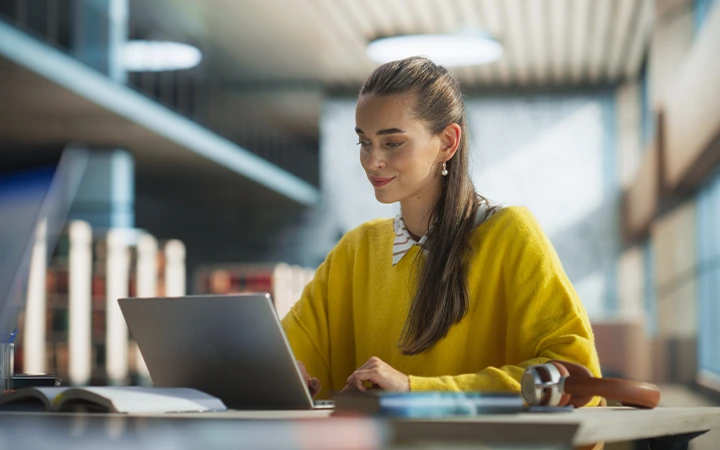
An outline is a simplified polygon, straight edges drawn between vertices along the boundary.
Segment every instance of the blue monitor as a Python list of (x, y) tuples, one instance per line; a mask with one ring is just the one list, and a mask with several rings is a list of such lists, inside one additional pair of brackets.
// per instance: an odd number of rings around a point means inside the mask
[(49, 249), (53, 248), (66, 216), (87, 162), (87, 152), (75, 148), (64, 151), (54, 158), (44, 158), (39, 162), (4, 159), (0, 165), (0, 334), (4, 337), (17, 327), (17, 317), (23, 306), (28, 275), (29, 264), (37, 226), (43, 220), (47, 220), (47, 240)]

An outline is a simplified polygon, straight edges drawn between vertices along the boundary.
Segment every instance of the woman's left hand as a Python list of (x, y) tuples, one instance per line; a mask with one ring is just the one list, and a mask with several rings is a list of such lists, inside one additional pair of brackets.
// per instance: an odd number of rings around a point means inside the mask
[(340, 392), (346, 392), (353, 391), (366, 392), (368, 388), (363, 383), (369, 382), (381, 389), (388, 391), (399, 392), (409, 392), (409, 377), (393, 368), (393, 367), (376, 357), (372, 357), (352, 374), (348, 377), (346, 387)]

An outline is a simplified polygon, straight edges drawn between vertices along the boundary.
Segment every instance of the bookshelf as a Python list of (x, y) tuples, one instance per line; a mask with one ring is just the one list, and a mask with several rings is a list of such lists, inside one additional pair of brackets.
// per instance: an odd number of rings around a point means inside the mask
[[(174, 239), (158, 241), (155, 237), (139, 230), (115, 229), (94, 231), (87, 222), (73, 221), (63, 230), (56, 247), (48, 257), (42, 228), (38, 230), (31, 266), (26, 306), (19, 321), (22, 325), (16, 347), (16, 372), (50, 372), (61, 379), (63, 385), (104, 385), (151, 384), (149, 373), (135, 342), (131, 338), (117, 303), (119, 297), (181, 296), (186, 294), (185, 256), (187, 250), (182, 242)], [(267, 264), (235, 263), (202, 266), (195, 271), (194, 294), (225, 294), (255, 292), (270, 292), (278, 315), (282, 318), (301, 296), (304, 288), (314, 277), (314, 269), (285, 263)]]
[(266, 264), (238, 263), (236, 264), (226, 264), (204, 265), (196, 269), (194, 276), (194, 294), (214, 294), (221, 295), (237, 293), (260, 292), (267, 292), (271, 294), (278, 315), (281, 319), (300, 297), (305, 286), (314, 278), (315, 269), (283, 263)]
[(149, 234), (138, 230), (93, 230), (86, 222), (74, 221), (69, 224), (59, 237), (57, 246), (47, 259), (42, 233), (39, 229), (33, 254), (26, 307), (18, 321), (21, 325), (16, 354), (16, 373), (45, 372), (58, 376), (65, 385), (108, 385), (149, 384), (151, 380), (136, 344), (131, 339), (116, 300), (122, 297), (150, 297), (171, 292), (175, 295), (185, 295), (185, 249), (183, 243), (177, 240), (159, 241)]

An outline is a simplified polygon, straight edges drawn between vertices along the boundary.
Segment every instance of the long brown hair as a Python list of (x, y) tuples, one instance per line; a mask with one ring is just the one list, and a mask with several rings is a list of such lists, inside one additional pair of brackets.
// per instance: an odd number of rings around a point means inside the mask
[(379, 66), (363, 84), (358, 97), (377, 95), (381, 96), (410, 94), (414, 96), (413, 115), (425, 123), (429, 131), (437, 136), (451, 123), (457, 123), (462, 130), (460, 143), (454, 157), (447, 162), (448, 175), (443, 177), (440, 195), (430, 214), (431, 228), (424, 246), (428, 251), (424, 262), (420, 259), (419, 281), (399, 343), (400, 350), (407, 355), (419, 354), (446, 336), (451, 326), (461, 320), (468, 311), (469, 305), (467, 282), (467, 261), (470, 250), (469, 238), (475, 227), (475, 216), (481, 203), (488, 201), (476, 192), (469, 173), (468, 132), (463, 97), (459, 84), (444, 68), (423, 57), (413, 57), (391, 62)]

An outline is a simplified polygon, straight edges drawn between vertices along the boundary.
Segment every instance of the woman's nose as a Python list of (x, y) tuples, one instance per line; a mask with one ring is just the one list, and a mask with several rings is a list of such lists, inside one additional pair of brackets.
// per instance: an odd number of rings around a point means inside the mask
[(381, 169), (385, 167), (384, 156), (380, 150), (374, 147), (371, 147), (368, 152), (366, 158), (366, 167), (372, 170)]

